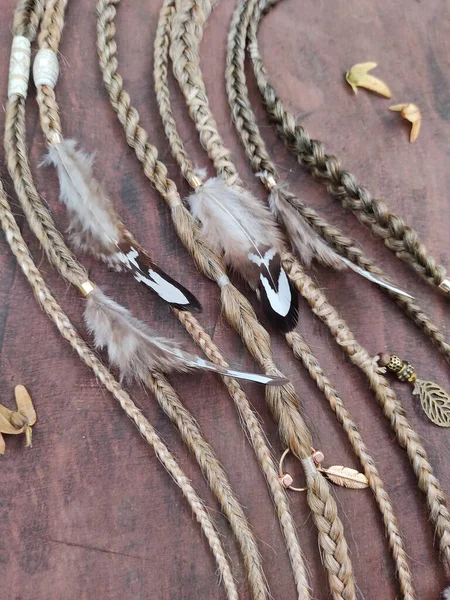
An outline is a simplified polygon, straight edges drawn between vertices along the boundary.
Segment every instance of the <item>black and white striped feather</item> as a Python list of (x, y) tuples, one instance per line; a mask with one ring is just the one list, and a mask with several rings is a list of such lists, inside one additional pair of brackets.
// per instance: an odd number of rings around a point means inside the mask
[(111, 365), (118, 368), (122, 379), (129, 381), (136, 380), (146, 382), (150, 372), (157, 371), (165, 373), (169, 373), (174, 371), (185, 372), (195, 369), (210, 371), (232, 377), (269, 385), (282, 385), (288, 382), (283, 378), (276, 378), (225, 368), (210, 362), (198, 356), (186, 352), (176, 343), (155, 334), (147, 325), (136, 318), (125, 308), (104, 294), (98, 287), (87, 296), (84, 318), (87, 329), (93, 335), (96, 348), (101, 349), (106, 349)]
[(242, 188), (228, 185), (220, 178), (209, 178), (187, 198), (193, 215), (201, 224), (202, 231), (209, 244), (217, 251), (222, 252), (228, 265), (240, 274), (256, 292), (261, 302), (264, 312), (271, 323), (283, 332), (291, 331), (296, 326), (298, 318), (297, 301), (297, 293), (288, 278), (282, 266), (280, 255), (283, 249), (283, 244), (281, 236), (273, 217), (267, 207)]
[(201, 310), (201, 305), (194, 295), (159, 268), (125, 228), (106, 193), (102, 184), (94, 177), (93, 170), (94, 156), (84, 153), (76, 148), (76, 142), (72, 140), (64, 140), (51, 146), (43, 164), (51, 164), (56, 167), (60, 184), (60, 198), (67, 208), (70, 217), (69, 230), (72, 244), (80, 251), (89, 253), (118, 271), (127, 270), (131, 272), (135, 280), (145, 285), (167, 303), (179, 309), (192, 310)]

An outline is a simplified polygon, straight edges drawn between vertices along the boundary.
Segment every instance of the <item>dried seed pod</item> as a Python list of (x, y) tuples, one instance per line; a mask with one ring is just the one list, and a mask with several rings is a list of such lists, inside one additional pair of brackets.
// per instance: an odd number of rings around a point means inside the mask
[(0, 403), (0, 454), (4, 454), (5, 450), (5, 442), (2, 434), (15, 435), (25, 434), (26, 447), (30, 447), (32, 440), (32, 425), (35, 424), (37, 417), (30, 395), (24, 386), (18, 385), (15, 389), (15, 395), (17, 410), (12, 411)]
[(15, 388), (15, 398), (17, 407), (17, 411), (26, 418), (27, 424), (31, 426), (35, 424), (37, 417), (33, 404), (32, 400), (26, 388), (22, 385), (17, 385)]
[(400, 112), (402, 117), (403, 118), (408, 121), (412, 124), (410, 135), (410, 143), (414, 142), (417, 138), (419, 134), (421, 125), (421, 121), (422, 117), (419, 109), (416, 104), (408, 103), (394, 105), (389, 107), (390, 110)]
[(358, 86), (367, 89), (387, 98), (391, 98), (391, 92), (388, 86), (381, 80), (367, 73), (376, 67), (377, 67), (377, 63), (373, 62), (368, 62), (364, 63), (358, 63), (352, 66), (350, 70), (345, 73), (346, 80), (352, 88), (356, 95)]

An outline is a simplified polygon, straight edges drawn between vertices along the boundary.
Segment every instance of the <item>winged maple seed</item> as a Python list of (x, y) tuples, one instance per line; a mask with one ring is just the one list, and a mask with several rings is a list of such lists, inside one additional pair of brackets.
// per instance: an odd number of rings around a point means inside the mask
[(422, 117), (419, 109), (416, 104), (408, 103), (404, 103), (391, 106), (388, 108), (392, 111), (400, 112), (402, 117), (403, 118), (408, 121), (412, 124), (410, 135), (410, 143), (414, 142), (418, 137), (421, 125), (421, 121)]
[(5, 442), (2, 434), (14, 435), (25, 434), (26, 442), (26, 447), (30, 447), (32, 440), (32, 426), (35, 424), (37, 417), (30, 395), (23, 385), (17, 385), (15, 389), (15, 397), (17, 410), (12, 411), (0, 403), (0, 454), (4, 454), (5, 450)]
[(352, 66), (350, 70), (345, 73), (346, 80), (352, 88), (356, 95), (359, 86), (379, 94), (387, 98), (391, 98), (391, 92), (388, 86), (381, 80), (369, 74), (369, 71), (377, 67), (377, 63), (373, 62), (368, 62), (364, 63), (358, 63)]

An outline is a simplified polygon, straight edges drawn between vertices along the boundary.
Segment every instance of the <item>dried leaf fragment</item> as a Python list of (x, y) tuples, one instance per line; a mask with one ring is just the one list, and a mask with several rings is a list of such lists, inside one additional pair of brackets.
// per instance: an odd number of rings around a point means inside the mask
[(421, 114), (419, 109), (416, 104), (408, 103), (404, 103), (391, 106), (388, 108), (392, 111), (396, 111), (401, 113), (402, 118), (408, 121), (412, 124), (410, 135), (410, 143), (414, 142), (417, 138), (419, 134), (421, 125)]
[(17, 385), (15, 388), (15, 398), (18, 412), (22, 414), (27, 420), (27, 424), (31, 426), (35, 424), (37, 416), (35, 411), (31, 397), (26, 388), (22, 385)]
[(5, 450), (5, 442), (2, 434), (14, 435), (25, 434), (26, 447), (30, 447), (32, 439), (32, 427), (35, 423), (37, 418), (35, 410), (30, 396), (24, 386), (18, 385), (15, 389), (15, 395), (17, 410), (12, 411), (0, 403), (0, 454), (4, 454)]
[(354, 489), (364, 489), (369, 486), (369, 482), (365, 475), (352, 468), (339, 465), (334, 465), (326, 468), (320, 469), (334, 484), (344, 487)]
[(367, 62), (365, 63), (358, 63), (352, 66), (350, 70), (346, 72), (346, 80), (352, 88), (356, 95), (358, 86), (367, 89), (388, 98), (391, 98), (391, 92), (388, 86), (381, 80), (368, 73), (378, 65), (374, 62)]

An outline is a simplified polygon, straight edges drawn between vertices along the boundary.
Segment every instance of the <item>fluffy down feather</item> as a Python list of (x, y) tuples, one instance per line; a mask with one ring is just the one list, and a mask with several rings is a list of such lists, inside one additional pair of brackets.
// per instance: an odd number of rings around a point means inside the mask
[(117, 253), (116, 245), (120, 242), (122, 225), (102, 185), (93, 175), (93, 166), (94, 156), (82, 152), (76, 149), (76, 142), (72, 140), (64, 140), (60, 143), (51, 145), (43, 164), (51, 164), (56, 167), (60, 184), (60, 198), (67, 208), (71, 218), (69, 227), (72, 233), (72, 238), (78, 249), (100, 255), (108, 256)]
[(282, 222), (293, 246), (297, 251), (303, 263), (309, 267), (314, 259), (325, 265), (336, 269), (340, 269), (345, 267), (340, 257), (314, 230), (302, 217), (298, 211), (288, 202), (296, 197), (284, 187), (275, 186), (269, 195), (269, 204), (272, 211)]
[(446, 587), (442, 593), (442, 597), (441, 595), (442, 600), (450, 600), (450, 587)]
[(280, 253), (283, 248), (282, 238), (273, 217), (267, 207), (242, 188), (228, 185), (220, 178), (210, 178), (189, 196), (188, 200), (193, 216), (201, 223), (202, 231), (211, 246), (218, 252), (222, 251), (227, 264), (241, 275), (257, 293), (267, 317), (278, 328), (285, 332), (294, 328), (297, 322), (297, 295), (281, 265)]
[(299, 202), (296, 196), (283, 187), (277, 185), (271, 191), (269, 198), (269, 204), (273, 213), (282, 221), (292, 245), (296, 250), (300, 259), (306, 266), (310, 266), (313, 260), (338, 270), (349, 268), (366, 279), (382, 287), (406, 297), (413, 298), (411, 295), (377, 275), (365, 270), (332, 249), (308, 223), (294, 206), (293, 201)]
[(271, 385), (284, 385), (288, 380), (281, 378), (272, 378), (260, 375), (227, 369), (184, 351), (175, 342), (157, 336), (147, 325), (131, 315), (130, 311), (123, 307), (107, 296), (100, 289), (96, 289), (87, 297), (84, 318), (88, 330), (94, 337), (95, 346), (99, 349), (106, 349), (111, 364), (119, 369), (122, 379), (131, 380), (135, 379), (145, 381), (150, 371), (158, 371), (166, 373), (173, 371), (187, 371), (191, 369), (200, 369)]

